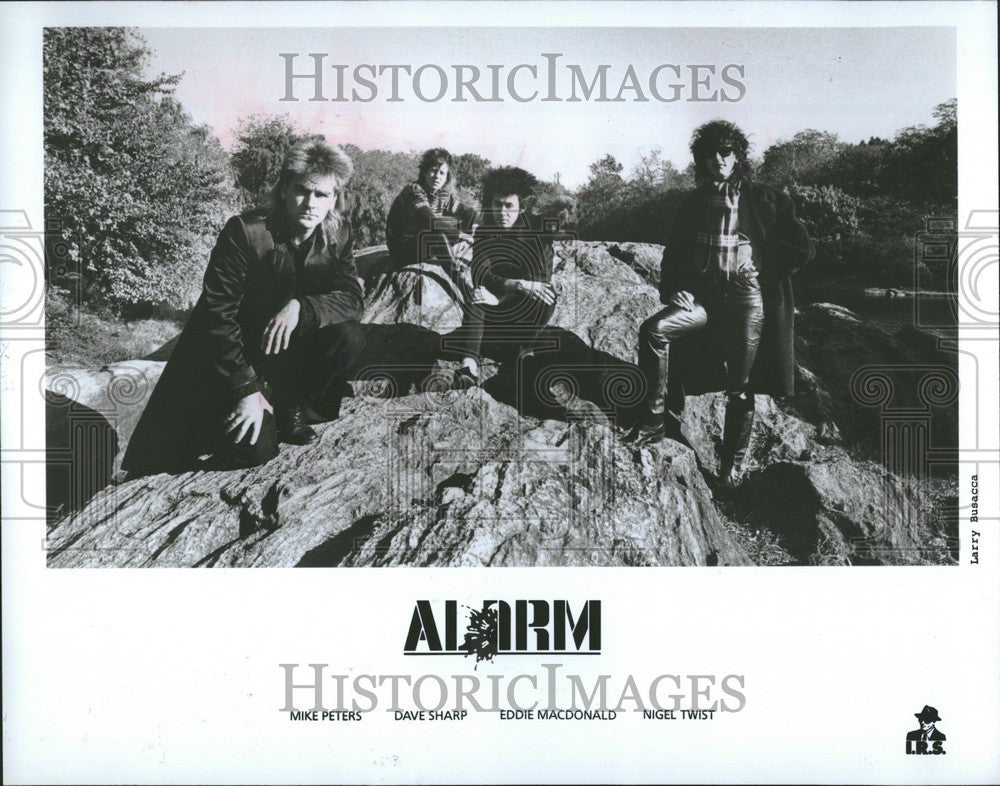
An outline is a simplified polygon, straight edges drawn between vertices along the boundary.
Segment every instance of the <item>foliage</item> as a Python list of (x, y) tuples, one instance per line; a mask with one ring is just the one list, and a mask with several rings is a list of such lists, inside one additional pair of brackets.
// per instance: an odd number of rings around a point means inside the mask
[(345, 149), (354, 161), (354, 174), (349, 190), (349, 219), (354, 232), (356, 248), (385, 243), (385, 224), (392, 202), (403, 187), (417, 178), (419, 156), (413, 153), (399, 153), (380, 150), (363, 150), (353, 145), (345, 145)]
[[(834, 134), (809, 128), (773, 145), (754, 164), (758, 180), (784, 189), (795, 201), (799, 215), (817, 244), (817, 260), (811, 274), (822, 276), (845, 273), (879, 285), (900, 286), (913, 282), (916, 236), (924, 229), (926, 216), (954, 216), (957, 202), (956, 103), (953, 99), (934, 108), (935, 125), (901, 129), (891, 141), (874, 137), (856, 144), (843, 142)], [(614, 156), (606, 155), (591, 165), (589, 181), (578, 191), (578, 232), (582, 239), (664, 243), (677, 205), (695, 183), (691, 164), (682, 173), (655, 149), (641, 159), (628, 176)], [(939, 262), (939, 268), (918, 270), (921, 281), (944, 285), (949, 271)]]
[(787, 190), (796, 204), (798, 217), (802, 220), (814, 241), (821, 242), (837, 241), (854, 234), (859, 230), (859, 214), (862, 203), (859, 199), (831, 186), (802, 186), (793, 184)]
[(171, 95), (179, 76), (144, 77), (150, 54), (139, 34), (120, 28), (48, 28), (43, 37), (43, 79), (46, 221), (58, 225), (73, 272), (62, 277), (80, 276), (85, 300), (123, 310), (159, 306), (184, 307), (193, 301), (211, 242), (234, 202), (227, 156), (205, 127), (196, 126)]
[(683, 194), (694, 186), (693, 166), (681, 172), (670, 161), (664, 161), (658, 149), (641, 158), (629, 179), (622, 177), (623, 166), (612, 156), (608, 155), (591, 165), (591, 178), (578, 194), (578, 225), (580, 236), (584, 239), (664, 243), (674, 211)]
[(759, 174), (761, 180), (777, 186), (799, 185), (832, 186), (858, 197), (894, 196), (912, 204), (925, 205), (955, 205), (957, 201), (957, 101), (953, 99), (936, 106), (932, 112), (937, 122), (932, 128), (922, 125), (901, 129), (891, 141), (874, 137), (856, 144), (842, 143), (835, 135), (811, 130), (800, 132), (789, 141), (780, 141), (765, 151)]
[(51, 286), (46, 293), (46, 358), (48, 363), (79, 367), (93, 367), (147, 356), (178, 335), (183, 324), (175, 319), (161, 317), (122, 321), (115, 312), (91, 305), (87, 310), (76, 307), (70, 295)]
[(946, 204), (957, 206), (957, 101), (953, 99), (936, 106), (932, 113), (937, 121), (934, 127), (920, 126), (910, 127), (902, 130), (896, 135), (883, 177), (883, 184), (886, 191), (916, 204)]
[[(285, 115), (248, 116), (238, 126), (231, 157), (205, 127), (196, 126), (172, 94), (181, 76), (147, 75), (151, 55), (141, 35), (124, 28), (49, 28), (43, 38), (45, 177), (46, 221), (59, 227), (70, 272), (49, 271), (51, 286), (82, 291), (85, 303), (121, 314), (189, 306), (194, 300), (213, 241), (228, 214), (264, 203), (288, 148), (302, 135)], [(808, 128), (769, 147), (755, 163), (760, 179), (787, 190), (818, 245), (818, 268), (861, 274), (887, 283), (911, 277), (915, 237), (923, 228), (925, 215), (953, 216), (957, 208), (957, 104), (954, 99), (933, 108), (934, 125), (903, 128), (891, 139), (871, 138), (853, 145), (828, 132)], [(611, 154), (591, 164), (589, 181), (574, 194), (556, 179), (539, 184), (534, 211), (574, 228), (582, 239), (664, 243), (677, 204), (694, 185), (693, 165), (681, 170), (653, 149), (630, 172)], [(348, 213), (358, 247), (384, 242), (385, 220), (394, 197), (417, 173), (418, 154), (346, 147), (356, 169), (348, 190)], [(455, 154), (456, 181), (461, 200), (478, 210), (482, 177), (491, 164), (483, 155)], [(929, 271), (943, 281), (945, 271)]]
[(485, 157), (475, 154), (466, 153), (453, 157), (457, 188), (464, 190), (475, 196), (477, 202), (481, 199), (482, 181), (486, 173), (491, 167), (491, 162)]
[(779, 186), (794, 183), (815, 183), (817, 176), (845, 147), (835, 134), (810, 129), (796, 133), (790, 141), (781, 141), (773, 145), (765, 151), (758, 175), (762, 181)]
[(237, 128), (237, 139), (231, 158), (237, 184), (240, 190), (241, 204), (243, 211), (266, 204), (269, 193), (276, 183), (284, 155), (299, 138), (287, 115), (254, 115), (240, 121)]
[(571, 229), (575, 227), (577, 219), (576, 213), (578, 201), (575, 195), (562, 184), (559, 173), (557, 172), (553, 181), (539, 181), (535, 190), (534, 202), (531, 208), (533, 212), (547, 219), (553, 219), (557, 221), (560, 229)]

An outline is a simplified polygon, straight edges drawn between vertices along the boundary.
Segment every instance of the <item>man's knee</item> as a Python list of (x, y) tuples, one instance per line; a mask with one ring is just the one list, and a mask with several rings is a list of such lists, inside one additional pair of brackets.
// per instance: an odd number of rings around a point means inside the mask
[(319, 339), (321, 344), (326, 352), (341, 354), (352, 359), (358, 357), (363, 351), (366, 345), (366, 340), (364, 332), (359, 324), (354, 321), (346, 321), (325, 326), (319, 330)]
[(667, 343), (680, 335), (699, 330), (707, 324), (707, 314), (701, 305), (697, 304), (689, 310), (676, 307), (669, 307), (656, 313), (644, 321), (640, 327), (640, 334), (645, 340), (663, 343)]
[(641, 323), (639, 331), (640, 339), (643, 342), (655, 346), (661, 346), (665, 344), (669, 341), (669, 335), (664, 329), (665, 323), (660, 313), (657, 313), (648, 318)]

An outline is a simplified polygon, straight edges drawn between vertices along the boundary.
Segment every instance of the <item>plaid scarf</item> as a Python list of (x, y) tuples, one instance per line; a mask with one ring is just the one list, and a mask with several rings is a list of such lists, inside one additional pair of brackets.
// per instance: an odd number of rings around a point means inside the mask
[(740, 192), (740, 181), (707, 182), (700, 190), (701, 229), (695, 235), (696, 256), (701, 273), (715, 280), (728, 280), (734, 276), (737, 268), (738, 250), (738, 212)]
[(450, 215), (452, 211), (451, 203), (454, 195), (450, 189), (446, 187), (442, 188), (431, 197), (419, 182), (411, 183), (411, 193), (414, 199), (413, 209), (418, 209), (428, 206), (436, 218), (445, 215)]

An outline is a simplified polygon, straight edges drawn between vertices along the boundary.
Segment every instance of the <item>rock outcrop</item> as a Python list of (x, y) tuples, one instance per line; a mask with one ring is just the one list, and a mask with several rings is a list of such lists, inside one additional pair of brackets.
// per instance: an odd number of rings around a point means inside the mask
[[(225, 472), (204, 470), (131, 479), (106, 486), (166, 358), (115, 364), (98, 371), (50, 369), (49, 443), (73, 477), (91, 477), (88, 488), (65, 494), (50, 471), (50, 504), (55, 510), (48, 537), (50, 566), (327, 566), (742, 565), (762, 562), (905, 564), (950, 561), (948, 534), (933, 506), (928, 475), (887, 472), (878, 450), (879, 400), (858, 378), (858, 369), (906, 361), (911, 366), (944, 367), (934, 343), (879, 332), (837, 306), (810, 305), (798, 317), (799, 399), (783, 403), (758, 395), (758, 417), (745, 481), (736, 494), (719, 500), (711, 488), (721, 436), (723, 403), (719, 394), (689, 398), (682, 427), (687, 444), (670, 440), (640, 450), (623, 444), (616, 429), (640, 397), (642, 382), (634, 363), (638, 324), (659, 305), (653, 275), (663, 249), (654, 245), (569, 242), (558, 244), (555, 284), (561, 298), (536, 358), (516, 358), (501, 344), (488, 353), (500, 360), (481, 389), (449, 390), (449, 369), (438, 357), (462, 319), (451, 283), (438, 267), (418, 265), (391, 272), (380, 248), (359, 255), (368, 303), (364, 319), (368, 348), (340, 420), (317, 427), (321, 440), (308, 447), (283, 446), (280, 457), (263, 467)], [(936, 437), (946, 445), (955, 423), (954, 407), (938, 389), (931, 404)], [(915, 393), (903, 379), (888, 402), (914, 402)], [(100, 419), (105, 425), (81, 431), (80, 424)]]

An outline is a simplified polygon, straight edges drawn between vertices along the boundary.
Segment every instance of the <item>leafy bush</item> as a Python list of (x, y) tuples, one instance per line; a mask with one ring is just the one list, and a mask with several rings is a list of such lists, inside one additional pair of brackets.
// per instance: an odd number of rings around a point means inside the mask
[[(139, 34), (120, 28), (47, 28), (43, 36), (45, 189), (46, 222), (58, 226), (72, 267), (78, 268), (85, 300), (121, 311), (159, 307), (184, 308), (195, 299), (208, 245), (236, 204), (227, 155), (205, 127), (195, 126), (171, 94), (179, 77), (143, 77), (150, 54)], [(52, 271), (54, 285), (66, 283)]]
[(816, 187), (793, 184), (785, 189), (795, 203), (797, 214), (805, 225), (814, 241), (819, 242), (837, 241), (857, 233), (860, 225), (859, 214), (862, 205), (859, 199), (831, 186)]
[(272, 189), (276, 183), (282, 161), (286, 153), (300, 137), (294, 129), (288, 116), (254, 115), (240, 121), (237, 128), (237, 139), (231, 158), (237, 184), (240, 189), (240, 195), (243, 210), (251, 209), (265, 204)]

